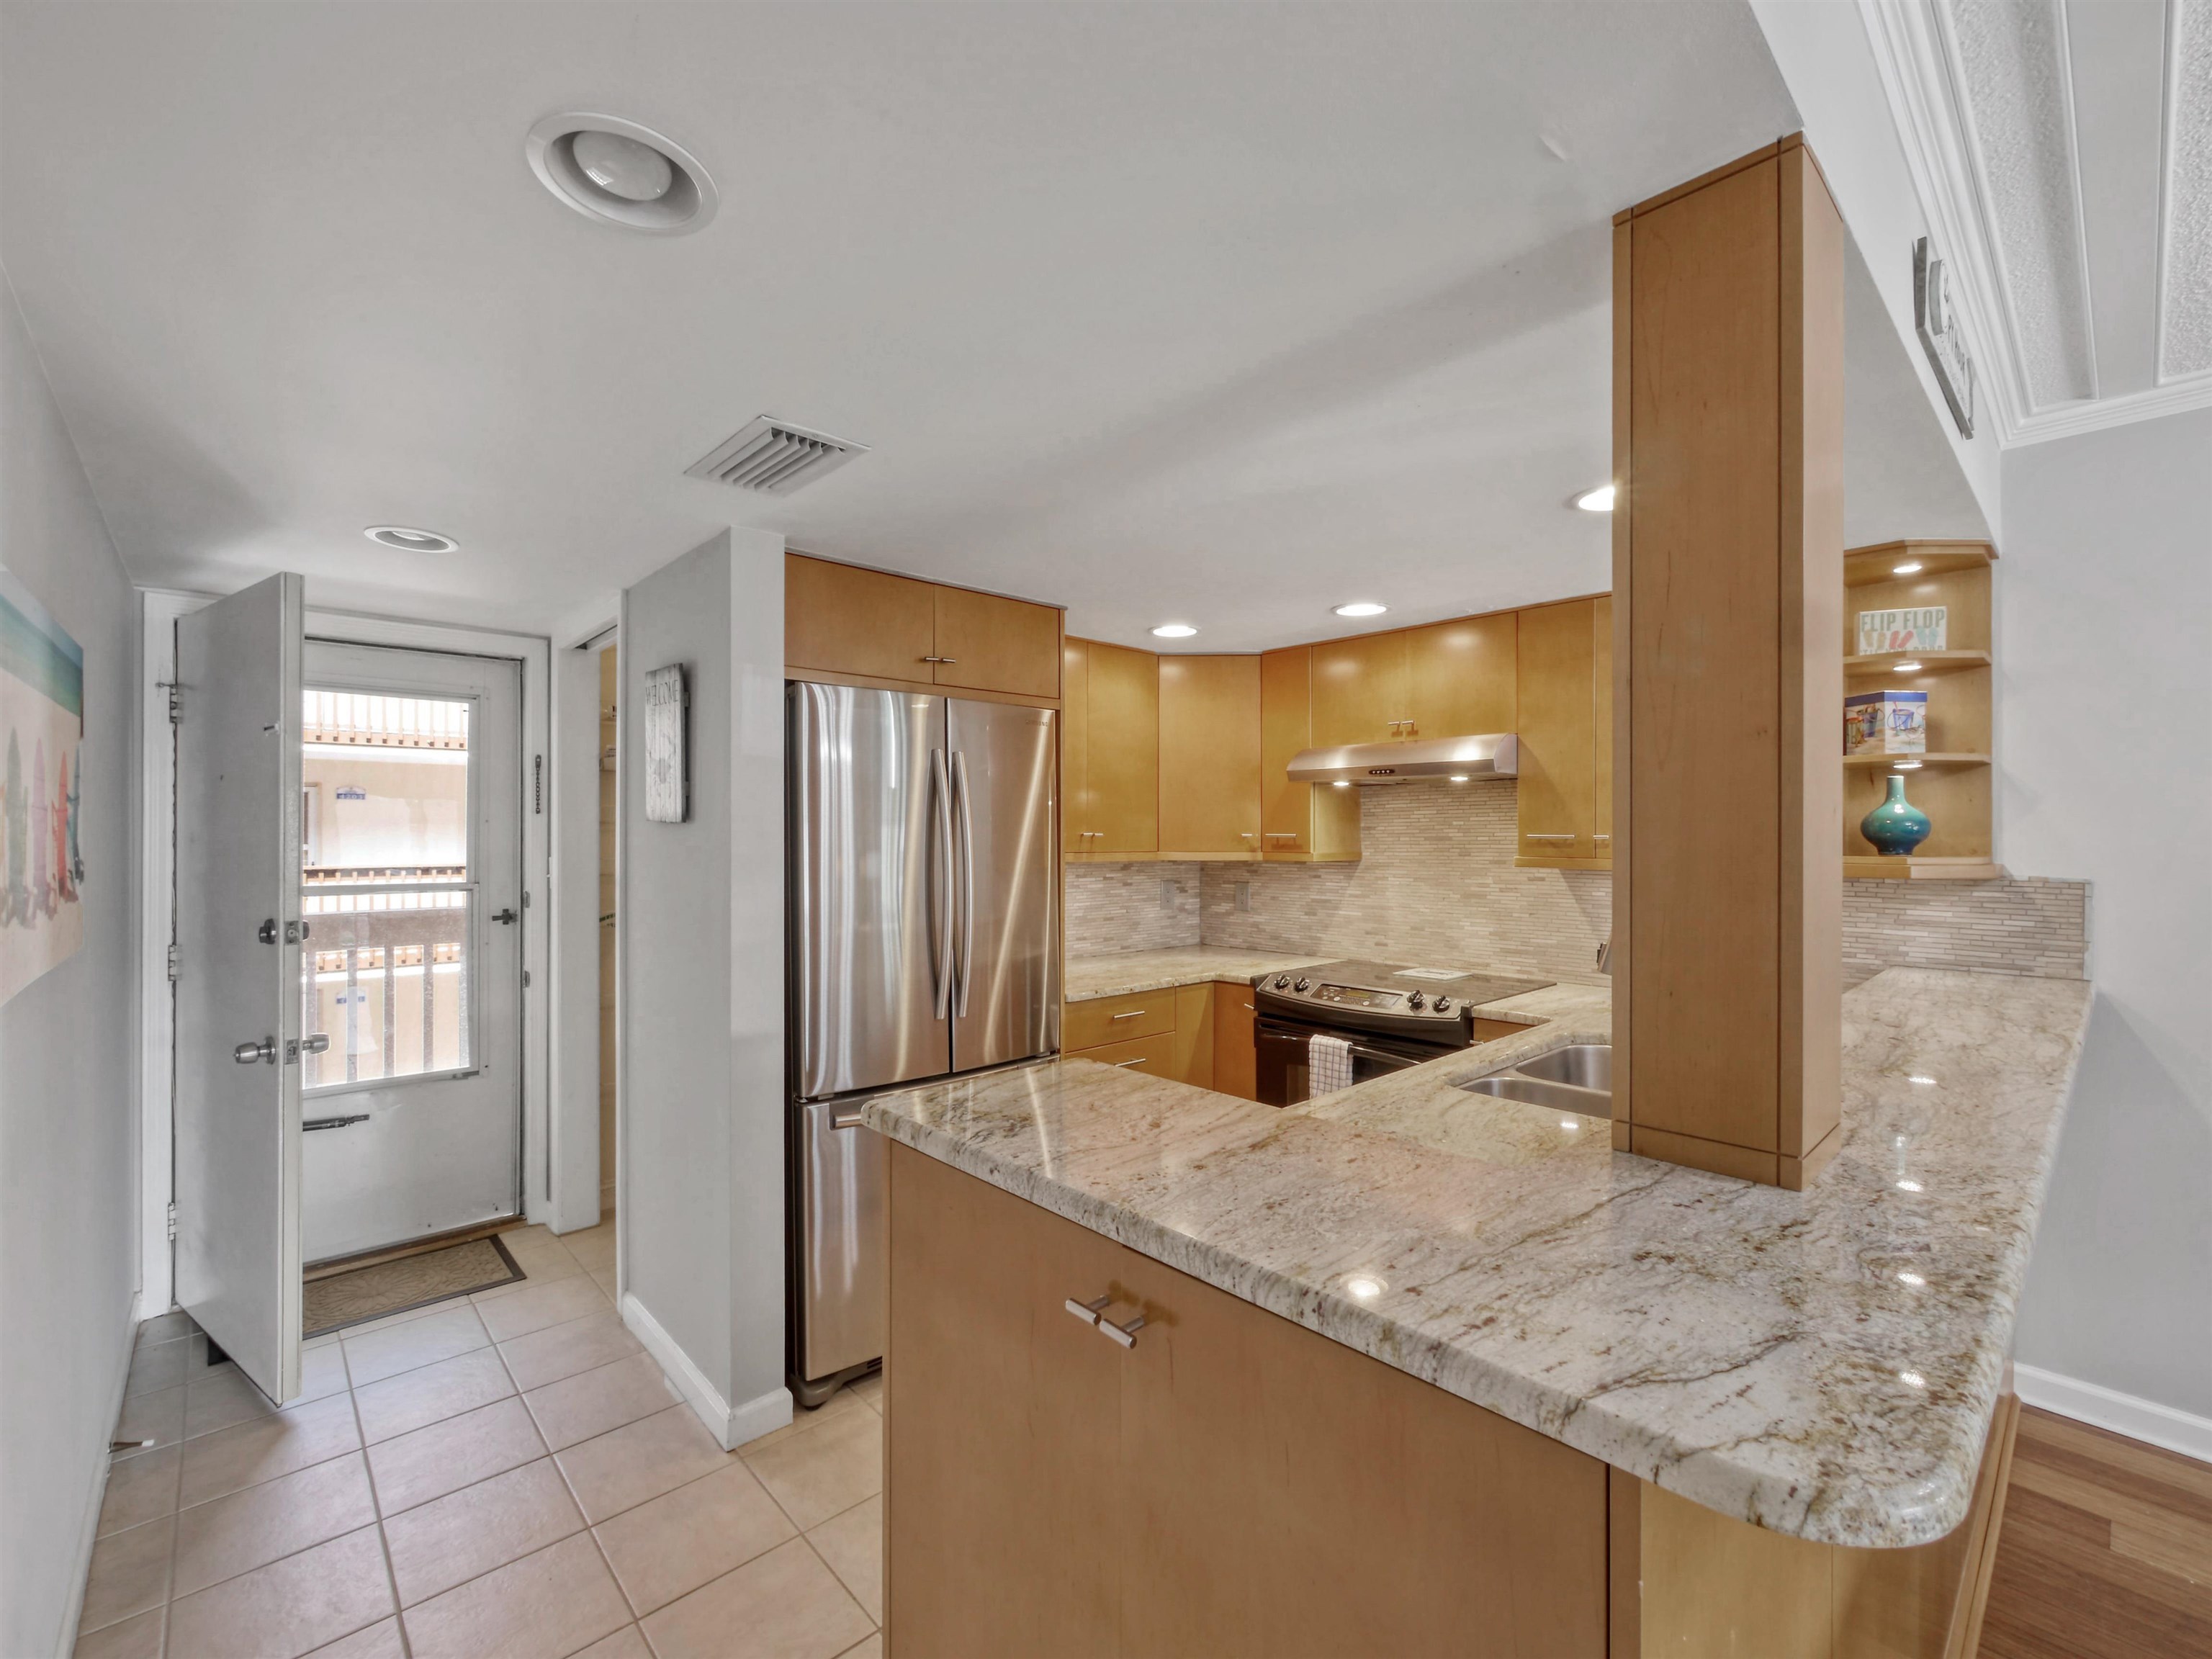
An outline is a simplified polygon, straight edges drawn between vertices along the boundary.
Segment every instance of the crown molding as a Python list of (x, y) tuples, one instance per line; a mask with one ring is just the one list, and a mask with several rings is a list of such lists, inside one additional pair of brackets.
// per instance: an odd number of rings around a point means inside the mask
[(2185, 412), (2212, 406), (2212, 373), (2155, 386), (2134, 393), (2051, 408), (2030, 416), (2001, 441), (2007, 448), (2032, 444)]

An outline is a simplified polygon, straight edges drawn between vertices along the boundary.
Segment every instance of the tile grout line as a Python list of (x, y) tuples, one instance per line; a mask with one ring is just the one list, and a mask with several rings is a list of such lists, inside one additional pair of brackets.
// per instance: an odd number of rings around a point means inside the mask
[(347, 1379), (347, 1398), (353, 1414), (365, 1482), (368, 1487), (378, 1541), (392, 1602), (392, 1614), (399, 1639), (403, 1659), (411, 1659), (412, 1650), (391, 1556), (391, 1548), (384, 1523), (384, 1511), (374, 1472), (368, 1454), (368, 1442), (351, 1378), (350, 1360), (345, 1357), (341, 1342), (341, 1364)]

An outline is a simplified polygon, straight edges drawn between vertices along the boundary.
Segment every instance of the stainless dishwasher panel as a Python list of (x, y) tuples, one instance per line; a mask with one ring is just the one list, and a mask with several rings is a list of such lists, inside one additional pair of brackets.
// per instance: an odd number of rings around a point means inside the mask
[(884, 1355), (887, 1327), (886, 1164), (884, 1139), (860, 1125), (857, 1103), (823, 1102), (799, 1108), (799, 1246), (805, 1255), (799, 1279), (798, 1354), (799, 1375), (806, 1380), (823, 1378)]

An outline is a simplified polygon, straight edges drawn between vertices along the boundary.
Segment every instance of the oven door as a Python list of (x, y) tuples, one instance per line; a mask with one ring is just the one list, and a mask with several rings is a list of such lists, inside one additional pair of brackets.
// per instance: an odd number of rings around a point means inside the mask
[(1452, 1052), (1451, 1048), (1395, 1040), (1272, 1017), (1263, 1017), (1255, 1023), (1256, 1094), (1260, 1103), (1279, 1107), (1300, 1103), (1311, 1097), (1308, 1039), (1314, 1035), (1340, 1036), (1351, 1042), (1354, 1086)]

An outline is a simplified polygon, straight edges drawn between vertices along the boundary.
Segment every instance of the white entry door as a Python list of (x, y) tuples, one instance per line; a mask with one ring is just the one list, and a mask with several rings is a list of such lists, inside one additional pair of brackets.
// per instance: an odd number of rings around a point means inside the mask
[(307, 1058), (301, 1070), (304, 1251), (310, 1264), (419, 1240), (520, 1213), (522, 941), (520, 665), (516, 660), (315, 641), (307, 645), (299, 750), (302, 915), (311, 928), (293, 994), (306, 1028), (328, 1033), (329, 1048)]
[(301, 578), (284, 574), (180, 619), (176, 625), (174, 1263), (177, 1300), (265, 1395), (280, 1403), (298, 1394), (301, 1329), (300, 878)]

